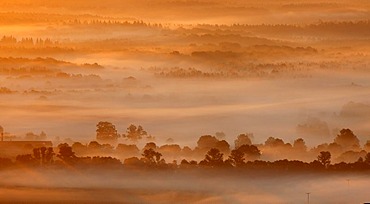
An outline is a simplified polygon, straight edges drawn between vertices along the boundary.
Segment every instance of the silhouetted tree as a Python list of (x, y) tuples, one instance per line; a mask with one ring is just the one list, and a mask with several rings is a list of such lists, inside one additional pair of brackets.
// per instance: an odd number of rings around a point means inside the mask
[(53, 149), (52, 147), (48, 147), (45, 153), (45, 162), (46, 164), (50, 164), (53, 163), (53, 158), (55, 154)]
[(161, 159), (162, 154), (150, 148), (151, 149), (145, 149), (142, 155), (143, 157), (144, 162), (147, 164), (151, 165), (155, 165), (159, 163)]
[(69, 164), (72, 164), (76, 162), (77, 158), (72, 150), (72, 146), (71, 148), (67, 143), (63, 143), (63, 144), (58, 145), (59, 150), (59, 154), (56, 156), (58, 157), (65, 162)]
[(320, 152), (320, 153), (317, 158), (318, 160), (323, 166), (328, 167), (330, 165), (331, 161), (331, 153), (327, 151), (324, 151)]
[(96, 126), (97, 127), (96, 132), (96, 137), (98, 141), (105, 142), (111, 142), (115, 143), (117, 140), (119, 136), (115, 127), (116, 126), (112, 124), (113, 123), (100, 121)]
[(244, 155), (245, 154), (241, 151), (237, 149), (233, 149), (235, 150), (232, 150), (228, 160), (229, 160), (229, 161), (232, 165), (236, 167), (240, 167), (244, 165), (245, 164), (244, 159), (245, 161)]
[(145, 143), (147, 144), (143, 147), (143, 151), (144, 150), (150, 149), (157, 150), (158, 146), (153, 142), (148, 142), (150, 143)]
[(352, 149), (359, 149), (360, 145), (359, 144), (359, 140), (350, 129), (342, 129), (335, 139), (334, 142), (340, 145), (347, 150)]
[(207, 149), (208, 152), (208, 149), (214, 148), (216, 147), (216, 143), (219, 141), (216, 137), (209, 135), (204, 135), (200, 137), (197, 142), (197, 147), (200, 149)]
[(102, 146), (101, 144), (96, 141), (92, 141), (88, 144), (87, 148), (88, 146), (89, 150), (100, 150)]
[(158, 148), (158, 151), (162, 153), (165, 158), (173, 158), (173, 159), (178, 157), (181, 156), (181, 147), (177, 144), (170, 144), (172, 145), (165, 144), (167, 145), (162, 145), (162, 146)]
[(259, 159), (261, 155), (261, 151), (254, 145), (243, 145), (238, 148), (238, 150), (244, 154), (245, 159), (250, 160), (254, 160)]
[(83, 145), (83, 144), (79, 142), (74, 142), (76, 143), (73, 143), (71, 147), (72, 147), (73, 151), (75, 151), (77, 155), (82, 155), (87, 153), (87, 149), (88, 149), (86, 145)]
[(283, 147), (285, 144), (283, 140), (278, 138), (270, 137), (265, 141), (265, 146), (274, 147)]
[(230, 150), (230, 146), (228, 142), (224, 140), (223, 140), (216, 142), (215, 147), (215, 148), (221, 150), (219, 151), (225, 154), (229, 154)]
[(205, 157), (204, 161), (206, 165), (214, 167), (221, 166), (223, 165), (223, 153), (219, 152), (221, 151), (215, 148), (211, 148), (207, 153), (205, 156)]
[(123, 134), (123, 137), (136, 143), (137, 142), (143, 138), (150, 140), (154, 139), (151, 135), (147, 135), (149, 134), (144, 130), (142, 126), (136, 126), (132, 124), (127, 128), (126, 133), (127, 134)]

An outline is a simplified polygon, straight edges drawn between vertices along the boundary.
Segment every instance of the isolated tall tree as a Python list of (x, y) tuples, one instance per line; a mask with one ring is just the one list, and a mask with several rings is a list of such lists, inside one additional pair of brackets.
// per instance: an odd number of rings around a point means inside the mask
[(119, 135), (117, 132), (115, 125), (109, 122), (105, 122), (101, 121), (95, 126), (97, 127), (96, 132), (96, 137), (98, 141), (105, 142), (116, 142), (119, 136)]

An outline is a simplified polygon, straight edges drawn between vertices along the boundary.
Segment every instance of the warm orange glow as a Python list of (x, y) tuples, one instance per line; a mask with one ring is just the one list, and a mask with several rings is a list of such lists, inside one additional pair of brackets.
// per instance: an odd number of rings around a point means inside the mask
[(79, 202), (176, 203), (180, 200), (184, 203), (305, 203), (307, 194), (312, 196), (312, 203), (359, 203), (370, 202), (366, 188), (369, 184), (370, 153), (370, 1), (364, 0), (278, 0), (104, 0), (71, 0), (55, 1), (33, 0), (0, 0), (0, 173), (0, 202)]

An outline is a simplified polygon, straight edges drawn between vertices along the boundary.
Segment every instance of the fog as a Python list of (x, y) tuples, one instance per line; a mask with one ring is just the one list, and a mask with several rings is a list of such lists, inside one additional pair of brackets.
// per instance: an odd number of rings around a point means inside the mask
[[(213, 135), (223, 132), (231, 150), (238, 135), (247, 133), (253, 136), (253, 143), (263, 151), (261, 160), (294, 159), (309, 162), (315, 160), (319, 151), (333, 150), (333, 162), (349, 161), (354, 162), (360, 158), (365, 159), (370, 133), (369, 125), (370, 119), (370, 48), (370, 2), (363, 0), (324, 1), (292, 0), (241, 1), (177, 0), (113, 0), (71, 1), (15, 0), (11, 2), (0, 0), (0, 124), (4, 129), (6, 142), (27, 140), (26, 133), (46, 133), (45, 140), (53, 142), (55, 148), (61, 143), (80, 142), (87, 145), (90, 141), (97, 140), (97, 124), (101, 121), (108, 121), (115, 125), (118, 134), (123, 136), (130, 124), (141, 125), (159, 147), (171, 143), (189, 147), (196, 152), (198, 138), (203, 135)], [(67, 171), (22, 168), (12, 171), (1, 170), (0, 192), (0, 202), (90, 202), (165, 203), (173, 202), (194, 203), (305, 203), (309, 191), (312, 203), (358, 203), (370, 201), (365, 189), (370, 184), (366, 174), (350, 173), (346, 174), (304, 173), (274, 176), (271, 172), (254, 177), (254, 173), (218, 171), (210, 173), (202, 169), (185, 171), (157, 172), (138, 171), (104, 172), (71, 168)], [(357, 150), (346, 155), (334, 152), (333, 142), (342, 129), (350, 128), (359, 140)], [(270, 137), (283, 139), (283, 145), (292, 146), (297, 138), (302, 138), (307, 146), (306, 155), (269, 148), (266, 142)], [(134, 143), (121, 136), (116, 143)], [(140, 149), (148, 142), (143, 140), (137, 142)], [(117, 153), (109, 155), (121, 159), (126, 159)], [(175, 155), (174, 159), (183, 159), (183, 155)], [(90, 152), (81, 156), (97, 156)], [(204, 158), (204, 153), (196, 156)]]
[(274, 176), (261, 173), (256, 176), (247, 172), (234, 172), (230, 174), (220, 171), (175, 172), (140, 172), (127, 170), (123, 172), (103, 172), (56, 171), (52, 172), (48, 171), (32, 170), (34, 171), (10, 171), (2, 172), (2, 176), (9, 178), (1, 181), (1, 196), (3, 202), (36, 202), (40, 201), (58, 203), (66, 202), (99, 203), (103, 202), (116, 203), (151, 203), (155, 200), (159, 203), (177, 202), (182, 203), (225, 203), (229, 202), (236, 203), (307, 203), (307, 193), (310, 193), (310, 203), (364, 203), (368, 197), (366, 188), (369, 184), (368, 175), (348, 174), (331, 175), (321, 174), (278, 175)]

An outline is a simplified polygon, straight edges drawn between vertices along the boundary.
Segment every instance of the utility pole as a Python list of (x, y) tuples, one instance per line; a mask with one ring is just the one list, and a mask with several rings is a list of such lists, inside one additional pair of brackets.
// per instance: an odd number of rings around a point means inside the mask
[(310, 193), (309, 192), (305, 194), (307, 194), (307, 204), (310, 204)]

